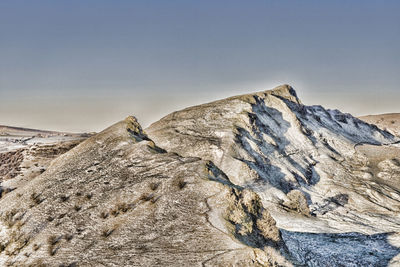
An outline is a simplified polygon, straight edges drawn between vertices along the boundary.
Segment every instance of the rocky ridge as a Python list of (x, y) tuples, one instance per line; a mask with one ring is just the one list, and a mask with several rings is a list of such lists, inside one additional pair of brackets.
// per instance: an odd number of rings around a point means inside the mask
[[(301, 103), (292, 87), (285, 85), (270, 91), (234, 97), (190, 108), (170, 114), (149, 127), (146, 132), (159, 146), (169, 151), (176, 151), (185, 156), (196, 156), (213, 161), (234, 183), (257, 193), (263, 204), (269, 211), (283, 234), (283, 239), (294, 257), (303, 264), (314, 266), (332, 265), (367, 266), (398, 264), (399, 228), (400, 218), (398, 217), (400, 196), (398, 164), (400, 159), (399, 138), (386, 131), (337, 110), (327, 110), (320, 106), (306, 106)], [(369, 248), (364, 243), (371, 244)]]

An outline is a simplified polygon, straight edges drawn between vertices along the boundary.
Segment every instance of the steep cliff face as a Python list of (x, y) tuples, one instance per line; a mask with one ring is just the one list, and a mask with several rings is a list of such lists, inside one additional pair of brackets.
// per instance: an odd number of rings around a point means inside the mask
[(175, 153), (170, 153), (158, 147), (144, 133), (134, 117), (129, 117), (91, 138), (53, 161), (46, 172), (6, 195), (1, 201), (0, 265), (17, 266), (216, 266), (225, 266), (229, 265), (250, 266), (291, 265), (283, 255), (289, 257), (280, 233), (268, 211), (264, 209), (258, 194), (231, 183), (226, 175), (211, 162), (192, 157), (182, 157)]
[(365, 266), (398, 262), (395, 257), (398, 253), (399, 209), (400, 199), (398, 163), (400, 159), (399, 139), (390, 133), (337, 110), (327, 110), (320, 106), (306, 106), (301, 103), (292, 87), (285, 85), (269, 91), (235, 97), (174, 112), (149, 127), (145, 132), (161, 147), (169, 151), (174, 151), (186, 156), (195, 156), (213, 161), (235, 184), (249, 189), (259, 194), (264, 205), (270, 212), (280, 228), (291, 255), (304, 264), (322, 266), (326, 264), (336, 265), (343, 262), (349, 265)]

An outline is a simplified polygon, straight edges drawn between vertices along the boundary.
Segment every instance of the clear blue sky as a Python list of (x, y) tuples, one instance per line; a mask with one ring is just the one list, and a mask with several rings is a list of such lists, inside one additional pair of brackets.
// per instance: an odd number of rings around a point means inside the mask
[(191, 105), (232, 95), (268, 89), (283, 83), (293, 85), (305, 104), (320, 104), (358, 115), (400, 111), (400, 1), (306, 1), (233, 1), (203, 0), (199, 1), (151, 0), (140, 1), (102, 0), (29, 1), (1, 0), (0, 5), (0, 124), (73, 131), (97, 131), (131, 114), (137, 116), (142, 124), (147, 125), (170, 112)]

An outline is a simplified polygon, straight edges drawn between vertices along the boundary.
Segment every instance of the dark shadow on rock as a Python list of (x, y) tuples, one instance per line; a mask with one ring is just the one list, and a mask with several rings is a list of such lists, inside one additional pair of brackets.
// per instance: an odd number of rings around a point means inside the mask
[(316, 203), (314, 208), (311, 210), (311, 214), (314, 215), (323, 215), (336, 209), (345, 206), (348, 202), (349, 198), (348, 194), (337, 194), (337, 195), (323, 199), (322, 203)]
[[(371, 137), (379, 133), (383, 138), (395, 140), (395, 136), (386, 130), (381, 130), (375, 125), (367, 123), (347, 113), (343, 113), (337, 109), (333, 110), (326, 109), (319, 105), (309, 106), (301, 105), (290, 101), (284, 98), (277, 96), (295, 113), (300, 122), (304, 125), (308, 122), (313, 121), (320, 128), (324, 128), (331, 132), (341, 135), (354, 142), (359, 142), (369, 144), (381, 145), (378, 141), (371, 141)], [(354, 129), (354, 131), (348, 129)]]
[[(260, 178), (260, 183), (267, 183), (276, 188), (286, 193), (301, 186), (309, 186), (314, 185), (319, 182), (320, 177), (314, 170), (315, 162), (309, 162), (307, 167), (302, 166), (287, 153), (286, 149), (290, 142), (284, 135), (292, 125), (283, 118), (282, 112), (276, 109), (267, 106), (262, 98), (255, 96), (256, 103), (251, 105), (253, 113), (248, 114), (252, 128), (252, 132), (240, 127), (237, 128), (236, 141), (245, 150), (252, 160), (238, 159), (247, 164), (249, 167), (257, 172)], [(278, 166), (274, 166), (269, 159), (270, 155), (277, 151), (285, 162), (294, 167), (298, 172), (302, 174), (302, 177), (296, 173), (293, 174), (297, 182), (286, 180), (285, 175)], [(265, 140), (264, 135), (269, 136), (273, 141), (272, 143)], [(250, 143), (255, 143), (259, 151), (254, 150)]]
[(301, 264), (307, 266), (387, 266), (394, 257), (400, 253), (400, 249), (391, 245), (388, 241), (388, 238), (391, 233), (385, 233), (369, 235), (365, 235), (360, 233), (340, 233), (336, 234), (326, 233), (312, 233), (292, 232), (281, 229), (282, 237), (289, 251), (289, 254)]

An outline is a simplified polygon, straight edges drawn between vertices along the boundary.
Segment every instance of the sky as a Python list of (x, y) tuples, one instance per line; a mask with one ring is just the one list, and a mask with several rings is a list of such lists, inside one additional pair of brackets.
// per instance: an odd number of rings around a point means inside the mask
[(199, 1), (155, 0), (61, 0), (37, 1), (0, 0), (0, 124), (72, 132), (99, 131), (129, 115), (135, 115), (142, 125), (146, 126), (171, 112), (190, 106), (234, 95), (270, 89), (281, 84), (292, 84), (303, 103), (309, 105), (321, 105), (358, 115), (400, 112), (400, 1), (371, 0), (335, 1), (271, 1), (265, 0), (239, 1), (203, 0)]

